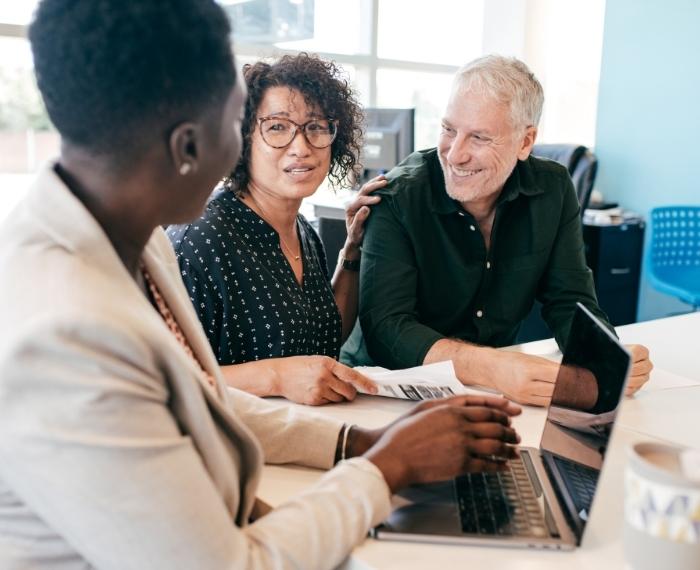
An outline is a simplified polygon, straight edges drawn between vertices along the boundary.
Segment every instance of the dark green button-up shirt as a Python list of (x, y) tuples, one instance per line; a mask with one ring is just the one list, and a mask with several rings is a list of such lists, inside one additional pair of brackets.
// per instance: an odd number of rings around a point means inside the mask
[[(585, 264), (579, 205), (571, 180), (565, 168), (557, 163), (533, 158), (518, 162), (498, 199), (490, 246), (488, 252), (476, 220), (446, 193), (443, 175), (435, 149), (413, 153), (388, 174), (389, 184), (379, 192), (383, 201), (372, 208), (364, 237), (360, 282), (360, 321), (369, 356), (376, 364), (392, 368), (402, 368), (421, 364), (430, 347), (441, 338), (452, 338), (495, 347), (513, 344), (520, 325), (537, 298), (543, 305), (542, 314), (560, 346), (565, 344), (577, 300), (605, 322), (607, 318), (597, 305), (591, 270)], [(368, 363), (356, 331), (344, 348), (342, 359), (352, 364)]]

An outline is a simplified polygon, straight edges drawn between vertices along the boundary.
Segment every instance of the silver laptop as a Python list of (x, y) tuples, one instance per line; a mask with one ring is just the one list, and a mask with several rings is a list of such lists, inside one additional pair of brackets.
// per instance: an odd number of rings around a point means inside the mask
[(630, 356), (613, 335), (582, 305), (578, 304), (558, 375), (539, 449), (521, 447), (519, 459), (509, 461), (507, 471), (493, 474), (472, 474), (449, 481), (411, 487), (397, 497), (401, 503), (385, 522), (374, 529), (372, 534), (376, 539), (558, 549), (572, 549), (580, 543), (597, 489), (598, 482), (630, 366)]

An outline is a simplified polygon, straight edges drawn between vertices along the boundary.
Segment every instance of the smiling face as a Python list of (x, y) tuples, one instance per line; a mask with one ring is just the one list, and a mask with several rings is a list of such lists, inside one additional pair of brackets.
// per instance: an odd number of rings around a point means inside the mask
[(474, 91), (466, 91), (455, 88), (452, 92), (443, 118), (438, 147), (439, 160), (443, 170), (447, 192), (450, 197), (466, 205), (473, 203), (495, 201), (519, 159), (524, 160), (529, 156), (537, 131), (534, 127), (514, 127), (511, 120), (509, 106)]
[[(250, 185), (253, 191), (258, 191), (285, 199), (302, 199), (313, 194), (329, 172), (331, 156), (331, 146), (319, 150), (309, 144), (302, 132), (298, 131), (291, 143), (283, 148), (273, 148), (263, 140), (257, 122), (251, 138)], [(308, 105), (299, 91), (285, 87), (271, 87), (265, 93), (257, 110), (256, 118), (267, 117), (277, 117), (289, 119), (301, 125), (313, 119), (326, 119), (322, 110)]]

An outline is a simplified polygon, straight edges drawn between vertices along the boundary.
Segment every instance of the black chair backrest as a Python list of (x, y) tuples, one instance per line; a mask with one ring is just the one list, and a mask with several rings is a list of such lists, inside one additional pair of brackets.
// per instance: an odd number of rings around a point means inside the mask
[(570, 144), (537, 144), (533, 146), (532, 155), (538, 157), (553, 160), (565, 166), (569, 172), (576, 190), (582, 214), (588, 204), (595, 180), (598, 162), (594, 154), (585, 146)]
[(597, 158), (590, 150), (586, 149), (584, 153), (580, 158), (571, 175), (578, 197), (582, 213), (588, 205), (595, 180), (597, 172), (598, 164)]

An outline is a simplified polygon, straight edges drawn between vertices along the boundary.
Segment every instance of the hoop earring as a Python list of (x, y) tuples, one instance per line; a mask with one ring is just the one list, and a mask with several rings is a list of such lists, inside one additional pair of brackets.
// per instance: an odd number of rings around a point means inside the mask
[(192, 165), (189, 163), (185, 162), (180, 166), (179, 170), (179, 174), (184, 176), (190, 173), (192, 169)]

